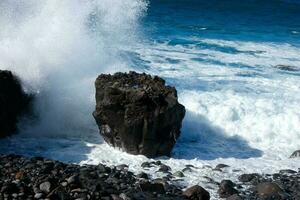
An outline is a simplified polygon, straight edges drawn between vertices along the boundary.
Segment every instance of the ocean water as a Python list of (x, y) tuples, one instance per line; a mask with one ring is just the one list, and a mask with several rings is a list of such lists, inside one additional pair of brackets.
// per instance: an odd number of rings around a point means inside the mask
[[(25, 90), (36, 95), (35, 117), (22, 119), (19, 125), (21, 133), (0, 141), (0, 153), (16, 153), (31, 156), (40, 155), (63, 161), (82, 164), (95, 164), (102, 162), (112, 165), (127, 163), (130, 169), (137, 173), (143, 170), (139, 165), (148, 159), (142, 156), (133, 156), (112, 148), (103, 143), (91, 114), (95, 106), (93, 82), (98, 74), (134, 70), (160, 76), (166, 79), (167, 84), (176, 86), (180, 102), (188, 109), (183, 123), (182, 134), (175, 147), (171, 158), (158, 158), (171, 166), (173, 171), (182, 170), (186, 164), (192, 164), (199, 168), (189, 172), (180, 184), (185, 186), (200, 184), (210, 191), (213, 199), (218, 199), (216, 192), (217, 186), (208, 183), (204, 176), (208, 176), (218, 181), (227, 178), (236, 181), (238, 174), (250, 172), (270, 173), (286, 168), (299, 169), (299, 159), (288, 159), (291, 153), (300, 148), (300, 2), (295, 0), (247, 0), (243, 1), (233, 0), (224, 1), (218, 0), (154, 0), (150, 1), (136, 0), (47, 0), (43, 1), (27, 0), (1, 0), (0, 5), (0, 68), (14, 71), (23, 81)], [(221, 162), (232, 166), (223, 172), (214, 171), (204, 166), (209, 165), (213, 167)], [(147, 171), (154, 177), (163, 176), (153, 170)], [(290, 66), (289, 70), (278, 67), (278, 65)]]

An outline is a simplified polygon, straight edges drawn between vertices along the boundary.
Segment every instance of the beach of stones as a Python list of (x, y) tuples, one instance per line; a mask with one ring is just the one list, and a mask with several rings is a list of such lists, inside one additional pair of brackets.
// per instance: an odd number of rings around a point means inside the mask
[[(165, 174), (165, 177), (153, 179), (146, 171), (139, 174), (134, 174), (128, 170), (128, 165), (106, 166), (102, 164), (96, 165), (82, 165), (68, 164), (40, 157), (27, 157), (15, 155), (2, 155), (0, 158), (0, 200), (42, 199), (53, 200), (75, 199), (79, 200), (100, 199), (106, 200), (163, 199), (210, 199), (210, 194), (205, 189), (198, 185), (185, 189), (176, 183), (189, 169), (191, 170), (196, 167), (189, 165), (182, 171), (171, 173), (171, 167), (164, 164), (160, 161), (146, 162), (141, 164), (144, 169), (155, 167), (157, 171)], [(224, 180), (218, 182), (211, 179), (210, 182), (218, 186), (218, 194), (221, 199), (237, 200), (242, 199), (288, 199), (295, 200), (300, 199), (300, 172), (289, 170), (282, 170), (275, 174), (243, 174), (239, 176), (239, 180), (236, 184), (230, 180)], [(222, 172), (226, 168), (231, 167), (224, 164), (220, 164), (211, 169)]]

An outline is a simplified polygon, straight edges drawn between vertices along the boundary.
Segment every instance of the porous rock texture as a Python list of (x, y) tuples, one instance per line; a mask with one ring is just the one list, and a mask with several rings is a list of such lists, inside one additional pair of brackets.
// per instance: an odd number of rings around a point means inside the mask
[(23, 92), (20, 82), (10, 71), (4, 71), (0, 70), (0, 138), (7, 136), (15, 132), (17, 127), (18, 118), (28, 105), (29, 105), (30, 97)]
[(155, 157), (164, 155), (169, 156), (176, 141), (179, 136), (182, 123), (185, 113), (185, 108), (178, 101), (176, 88), (170, 86), (166, 86), (164, 80), (156, 76), (153, 77), (146, 74), (140, 74), (133, 71), (128, 73), (117, 73), (110, 75), (103, 74), (98, 77), (95, 83), (96, 91), (96, 109), (93, 115), (100, 129), (100, 133), (106, 142), (114, 147), (118, 147), (130, 154), (141, 154), (150, 157)]

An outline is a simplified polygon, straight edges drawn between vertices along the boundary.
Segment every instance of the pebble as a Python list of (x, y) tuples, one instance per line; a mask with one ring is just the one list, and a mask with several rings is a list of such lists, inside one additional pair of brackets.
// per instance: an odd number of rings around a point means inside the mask
[(178, 171), (173, 174), (173, 175), (177, 177), (180, 177), (181, 178), (185, 176), (183, 172), (179, 171)]
[[(184, 199), (181, 187), (167, 182), (170, 180), (169, 176), (164, 177), (160, 180), (156, 180), (150, 179), (149, 175), (144, 172), (136, 176), (131, 172), (127, 170), (128, 165), (120, 165), (116, 167), (110, 167), (100, 164), (96, 166), (92, 165), (85, 165), (81, 166), (73, 164), (67, 164), (39, 157), (29, 158), (13, 155), (0, 155), (0, 200), (22, 199), (27, 200), (37, 199), (62, 200), (68, 199), (69, 200), (86, 200), (93, 199), (110, 200), (153, 199)], [(171, 170), (168, 166), (157, 161), (146, 166), (158, 166), (168, 172)], [(9, 165), (9, 169), (4, 167)]]
[(51, 183), (47, 181), (48, 182), (45, 182), (41, 184), (40, 183), (39, 189), (43, 192), (47, 194), (48, 193), (51, 191)]
[(222, 170), (220, 169), (231, 167), (229, 165), (223, 164), (219, 164), (213, 169), (218, 170)]
[(35, 199), (39, 199), (43, 197), (43, 193), (36, 193), (34, 196)]

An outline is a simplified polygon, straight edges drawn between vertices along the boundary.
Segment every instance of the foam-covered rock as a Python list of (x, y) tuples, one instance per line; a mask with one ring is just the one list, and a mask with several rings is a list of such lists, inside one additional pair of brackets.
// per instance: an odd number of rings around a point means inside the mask
[(176, 88), (170, 86), (166, 86), (164, 80), (156, 76), (155, 77), (145, 74), (141, 74), (133, 72), (127, 73), (117, 73), (113, 75), (109, 75), (103, 74), (98, 77), (95, 83), (96, 89), (96, 109), (93, 114), (99, 127), (101, 134), (106, 142), (114, 147), (118, 147), (131, 154), (141, 154), (149, 157), (153, 157), (165, 155), (169, 156), (174, 145), (177, 139), (180, 135), (181, 124), (185, 114), (185, 108), (178, 101)]

